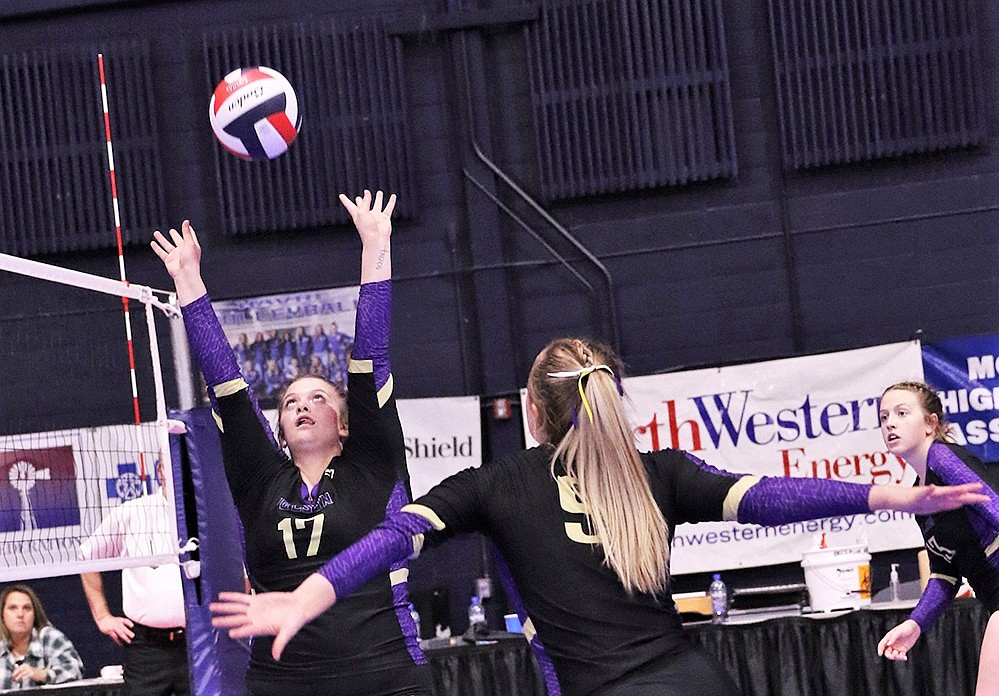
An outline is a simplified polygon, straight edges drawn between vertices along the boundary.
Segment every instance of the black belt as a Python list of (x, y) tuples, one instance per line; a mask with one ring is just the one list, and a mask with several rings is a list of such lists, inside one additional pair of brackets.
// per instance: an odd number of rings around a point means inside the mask
[(162, 628), (152, 627), (133, 622), (132, 630), (137, 636), (153, 642), (172, 642), (185, 640), (185, 627)]

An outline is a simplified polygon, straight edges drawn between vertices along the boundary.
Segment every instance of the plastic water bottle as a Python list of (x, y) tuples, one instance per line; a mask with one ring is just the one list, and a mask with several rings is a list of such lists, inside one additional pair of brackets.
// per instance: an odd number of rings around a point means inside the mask
[(891, 563), (890, 580), (891, 602), (898, 602), (900, 599), (900, 593), (899, 591), (900, 587), (898, 569), (898, 563)]
[(415, 624), (416, 629), (417, 639), (421, 638), (420, 637), (420, 616), (412, 603), (409, 603), (409, 611), (412, 618)]
[(481, 604), (480, 598), (476, 595), (472, 595), (468, 611), (469, 623), (469, 628), (474, 631), (478, 630), (485, 631), (487, 622), (484, 608)]
[(715, 573), (709, 588), (709, 594), (711, 599), (712, 611), (712, 621), (715, 623), (723, 623), (728, 615), (728, 602), (729, 600), (727, 587), (721, 578), (720, 574)]

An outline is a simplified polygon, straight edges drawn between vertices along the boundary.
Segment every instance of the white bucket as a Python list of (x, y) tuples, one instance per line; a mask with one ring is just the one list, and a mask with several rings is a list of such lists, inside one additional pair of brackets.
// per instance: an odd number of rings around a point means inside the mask
[(851, 546), (807, 551), (803, 553), (802, 565), (810, 600), (810, 606), (813, 611), (830, 611), (838, 609), (854, 609), (871, 604), (870, 565), (871, 556), (865, 546)]

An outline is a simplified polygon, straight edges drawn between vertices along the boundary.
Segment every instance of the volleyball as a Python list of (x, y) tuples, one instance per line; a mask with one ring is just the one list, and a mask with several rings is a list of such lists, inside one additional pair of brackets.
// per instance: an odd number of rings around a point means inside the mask
[(301, 127), (301, 117), (295, 92), (291, 84), (280, 72), (264, 66), (238, 68), (225, 76), (215, 88), (210, 101), (210, 122), (215, 136), (226, 150), (240, 158), (248, 160), (268, 160), (283, 154), (295, 139)]

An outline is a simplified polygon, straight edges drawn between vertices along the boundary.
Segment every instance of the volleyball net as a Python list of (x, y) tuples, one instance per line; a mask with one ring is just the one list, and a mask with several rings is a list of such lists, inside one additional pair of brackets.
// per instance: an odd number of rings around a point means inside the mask
[[(179, 548), (164, 390), (156, 334), (156, 313), (176, 311), (152, 289), (0, 253), (0, 283), (12, 289), (4, 297), (18, 297), (16, 306), (0, 307), (0, 353), (6, 362), (0, 376), (0, 582), (178, 562)], [(134, 309), (127, 321), (122, 298)]]

